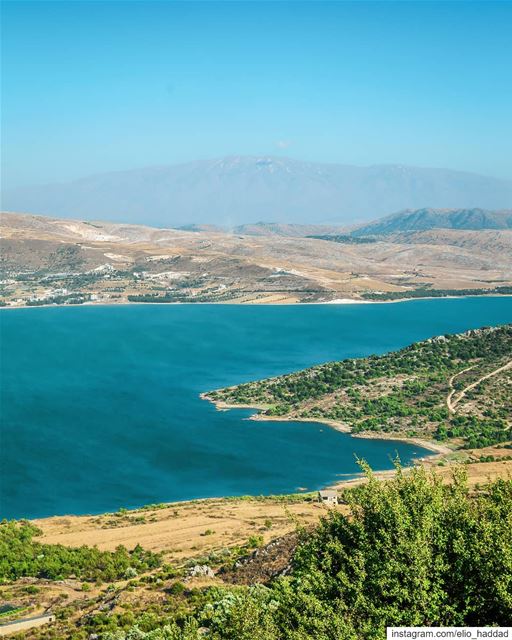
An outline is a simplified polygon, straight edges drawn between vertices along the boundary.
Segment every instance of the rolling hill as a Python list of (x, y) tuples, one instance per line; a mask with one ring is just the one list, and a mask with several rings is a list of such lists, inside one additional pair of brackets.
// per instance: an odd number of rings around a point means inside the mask
[(371, 223), (359, 227), (351, 233), (356, 236), (375, 235), (383, 235), (415, 231), (429, 231), (435, 229), (469, 230), (473, 231), (484, 230), (499, 230), (512, 229), (512, 209), (495, 211), (478, 208), (462, 209), (438, 209), (425, 208), (416, 210), (405, 210), (377, 220)]
[(215, 228), (180, 230), (125, 224), (70, 220), (3, 212), (0, 222), (0, 279), (4, 281), (0, 293), (0, 305), (60, 304), (80, 301), (118, 303), (130, 301), (153, 302), (234, 302), (252, 304), (287, 302), (326, 302), (342, 298), (361, 299), (390, 299), (425, 296), (509, 293), (512, 286), (512, 230), (469, 230), (439, 229), (398, 233), (368, 240), (343, 234), (322, 234), (320, 226), (272, 225), (254, 225), (262, 230), (274, 229), (274, 233), (255, 235), (222, 232)]
[(315, 225), (262, 222), (252, 224), (246, 224), (237, 226), (233, 229), (233, 233), (242, 235), (255, 236), (307, 237), (316, 234), (334, 235), (345, 230), (341, 227), (333, 225)]

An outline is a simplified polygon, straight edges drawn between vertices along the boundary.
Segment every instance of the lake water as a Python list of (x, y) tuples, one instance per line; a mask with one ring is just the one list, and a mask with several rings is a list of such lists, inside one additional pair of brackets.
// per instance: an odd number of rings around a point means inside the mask
[(298, 369), (330, 360), (385, 352), (434, 335), (512, 321), (512, 298), (470, 298), (416, 301), (397, 304), (281, 306), (191, 305), (138, 305), (114, 307), (80, 307), (7, 310), (1, 311), (1, 388), (0, 517), (37, 517), (54, 514), (95, 513), (157, 502), (216, 496), (292, 492), (301, 487), (312, 490), (358, 471), (354, 456), (364, 458), (376, 469), (391, 468), (391, 457), (398, 453), (404, 462), (426, 453), (422, 448), (399, 442), (356, 439), (316, 423), (248, 422), (249, 410), (219, 411), (199, 397), (200, 392)]

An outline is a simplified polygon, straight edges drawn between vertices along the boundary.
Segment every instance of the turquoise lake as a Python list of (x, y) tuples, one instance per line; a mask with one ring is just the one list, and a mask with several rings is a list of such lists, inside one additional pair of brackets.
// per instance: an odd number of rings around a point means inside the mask
[(388, 468), (397, 452), (404, 462), (427, 453), (422, 448), (400, 442), (356, 439), (316, 423), (248, 422), (249, 410), (219, 411), (198, 397), (201, 392), (254, 379), (284, 373), (329, 360), (382, 353), (434, 335), (512, 321), (512, 298), (497, 297), (414, 301), (396, 304), (275, 306), (197, 305), (147, 305), (1, 310), (1, 387), (0, 518), (38, 517), (56, 514), (95, 513), (157, 502), (216, 496), (294, 492), (299, 486), (311, 490), (358, 472), (355, 456), (366, 459), (376, 470)]

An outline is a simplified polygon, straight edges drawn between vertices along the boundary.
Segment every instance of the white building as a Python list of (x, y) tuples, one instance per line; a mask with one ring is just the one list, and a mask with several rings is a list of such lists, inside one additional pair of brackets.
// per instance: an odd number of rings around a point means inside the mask
[(330, 489), (327, 489), (318, 491), (318, 498), (321, 503), (329, 506), (338, 504), (338, 495), (336, 490)]

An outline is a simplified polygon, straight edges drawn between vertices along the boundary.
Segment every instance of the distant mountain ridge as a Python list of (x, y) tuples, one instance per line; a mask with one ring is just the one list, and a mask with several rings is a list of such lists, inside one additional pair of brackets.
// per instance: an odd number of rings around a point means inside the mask
[(354, 236), (377, 235), (384, 235), (414, 231), (428, 231), (434, 229), (474, 230), (501, 230), (512, 229), (512, 209), (494, 211), (477, 208), (465, 209), (438, 209), (425, 208), (416, 210), (405, 210), (377, 220), (371, 223), (359, 227), (352, 232)]
[(305, 162), (279, 157), (235, 156), (212, 160), (204, 160), (184, 164), (105, 173), (67, 183), (25, 187), (3, 191), (2, 207), (7, 210), (74, 218), (143, 224), (164, 227), (212, 224), (229, 229), (258, 220), (272, 220), (278, 223), (319, 224), (340, 226), (362, 222), (390, 212), (427, 206), (433, 207), (501, 209), (512, 206), (512, 182), (465, 172), (442, 169), (408, 167), (399, 165), (380, 165), (363, 167), (335, 164)]

